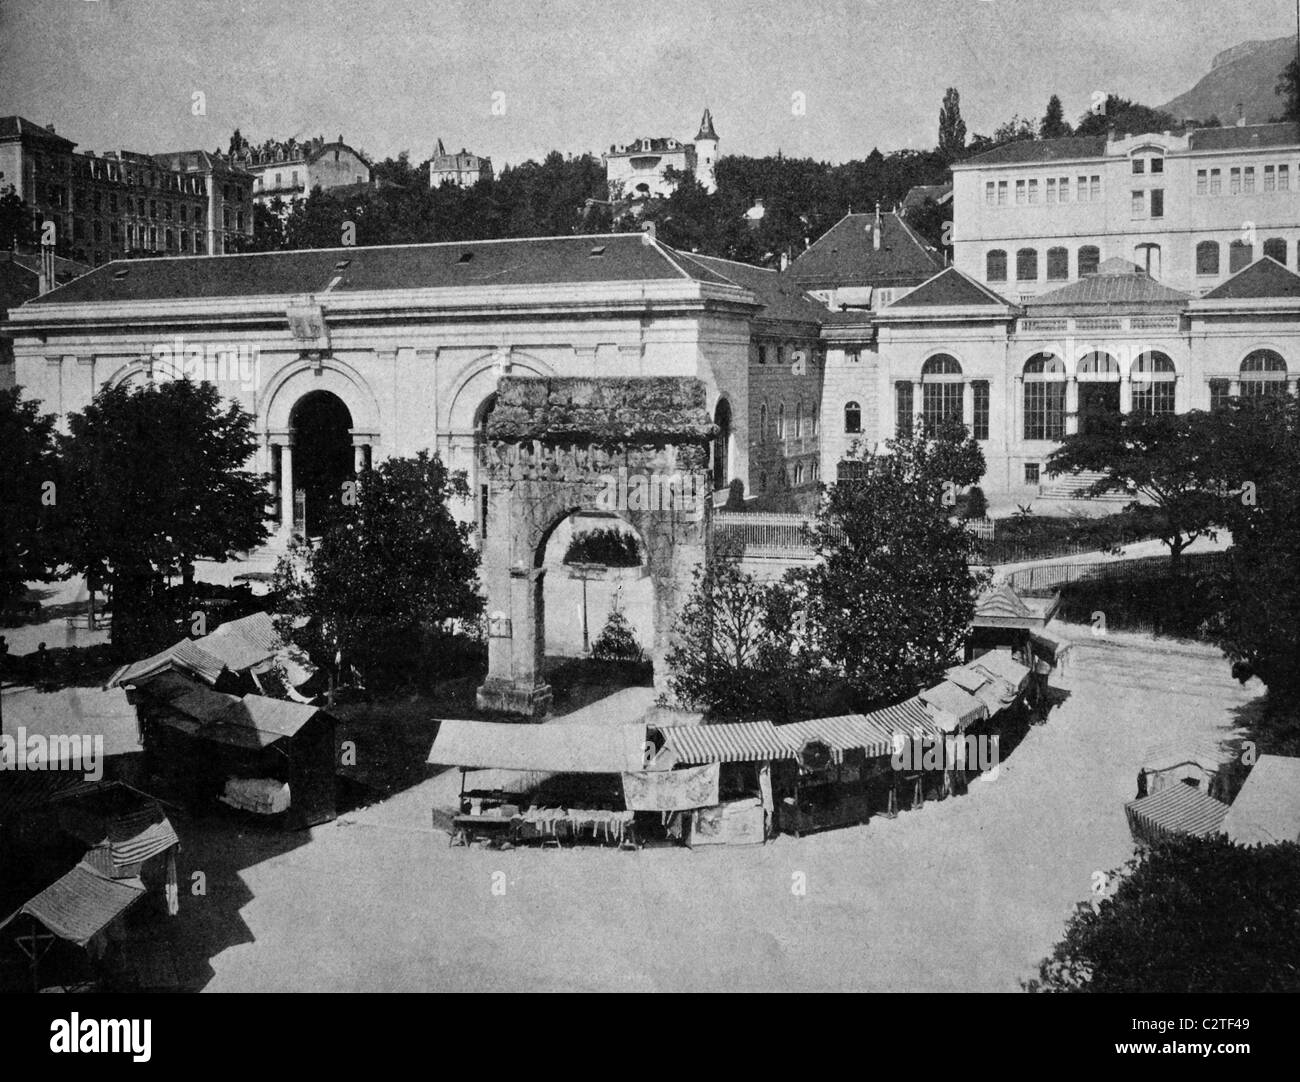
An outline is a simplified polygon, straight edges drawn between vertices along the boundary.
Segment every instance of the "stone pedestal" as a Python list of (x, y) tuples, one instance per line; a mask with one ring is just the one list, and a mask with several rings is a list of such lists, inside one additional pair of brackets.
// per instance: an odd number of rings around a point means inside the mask
[(489, 612), (489, 674), (475, 696), (480, 709), (539, 716), (548, 712), (552, 697), (551, 689), (542, 679), (544, 644), (541, 632), (544, 624), (543, 568), (515, 568), (509, 570), (509, 610), (498, 609)]

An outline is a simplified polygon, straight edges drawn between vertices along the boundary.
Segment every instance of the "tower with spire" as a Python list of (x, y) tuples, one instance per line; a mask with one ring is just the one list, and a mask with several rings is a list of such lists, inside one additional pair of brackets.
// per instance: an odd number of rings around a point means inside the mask
[(706, 107), (703, 113), (699, 130), (694, 139), (696, 154), (695, 176), (698, 181), (710, 194), (717, 190), (715, 171), (719, 139), (714, 128), (710, 110)]

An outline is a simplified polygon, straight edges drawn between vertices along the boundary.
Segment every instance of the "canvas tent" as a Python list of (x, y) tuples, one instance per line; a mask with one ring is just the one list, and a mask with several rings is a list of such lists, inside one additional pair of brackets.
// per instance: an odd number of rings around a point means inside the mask
[(474, 769), (499, 769), (561, 773), (599, 773), (617, 774), (643, 770), (645, 751), (645, 730), (643, 725), (590, 726), (557, 724), (527, 725), (447, 719), (440, 721), (438, 733), (427, 759), (429, 764)]
[(1224, 819), (1223, 830), (1229, 840), (1240, 845), (1274, 844), (1286, 841), (1300, 842), (1300, 758), (1261, 754)]
[(1174, 784), (1149, 796), (1141, 797), (1127, 803), (1125, 809), (1131, 830), (1136, 840), (1150, 844), (1173, 837), (1184, 836), (1204, 837), (1217, 834), (1221, 831), (1228, 806), (1203, 792), (1183, 784)]

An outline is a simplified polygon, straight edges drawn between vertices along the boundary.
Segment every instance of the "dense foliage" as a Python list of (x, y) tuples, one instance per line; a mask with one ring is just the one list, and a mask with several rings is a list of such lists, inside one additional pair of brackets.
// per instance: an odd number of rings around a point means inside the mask
[(447, 502), (469, 496), (463, 476), (448, 474), (440, 459), (422, 452), (413, 458), (390, 458), (358, 478), (351, 499), (344, 498), (320, 540), (305, 550), (303, 567), (291, 553), (277, 567), (276, 588), (284, 600), (277, 624), (281, 633), (308, 652), (314, 663), (338, 677), (354, 669), (371, 691), (383, 691), (411, 681), (414, 659), (438, 655), (429, 643), (447, 639), (481, 613), (483, 603), (476, 584), (478, 556), (469, 543), (471, 526), (454, 520)]
[(586, 531), (576, 535), (571, 539), (564, 556), (564, 564), (588, 563), (614, 567), (632, 567), (639, 566), (641, 559), (639, 542), (634, 534), (613, 527)]
[(23, 399), (18, 388), (0, 390), (0, 446), (5, 450), (0, 457), (0, 519), (4, 524), (0, 539), (0, 604), (22, 595), (27, 581), (45, 578), (54, 571), (50, 534), (56, 502), (54, 447), (54, 417), (40, 413), (36, 402)]
[(68, 416), (69, 432), (58, 439), (56, 536), (51, 554), (68, 571), (111, 586), (113, 602), (112, 642), (120, 656), (139, 656), (176, 640), (175, 616), (163, 596), (165, 574), (179, 572), (189, 579), (195, 559), (227, 560), (260, 544), (268, 536), (266, 479), (246, 470), (256, 445), (252, 416), (233, 401), (224, 401), (212, 384), (178, 380), (132, 388), (125, 385), (104, 387), (86, 409)]
[(1300, 846), (1293, 843), (1249, 848), (1239, 847), (1222, 838), (1204, 839), (1188, 838), (1162, 845), (1130, 867), (1129, 874), (1109, 881), (1118, 885), (1094, 907), (1082, 905), (1068, 923), (1065, 938), (1040, 965), (1038, 978), (1026, 984), (1027, 990), (1045, 992), (1228, 993), (1300, 991)]

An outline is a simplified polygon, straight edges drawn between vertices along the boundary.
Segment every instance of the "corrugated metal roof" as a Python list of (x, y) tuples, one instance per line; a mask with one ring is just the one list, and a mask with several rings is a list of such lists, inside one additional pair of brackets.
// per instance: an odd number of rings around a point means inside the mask
[(151, 657), (118, 669), (109, 679), (105, 686), (109, 688), (138, 685), (149, 678), (170, 670), (178, 670), (190, 673), (210, 684), (214, 684), (225, 668), (224, 662), (201, 647), (196, 640), (182, 639), (171, 647)]
[(756, 721), (681, 727), (667, 727), (662, 730), (667, 746), (671, 747), (681, 763), (693, 765), (711, 762), (751, 762), (794, 758), (795, 751), (777, 728), (767, 721)]
[(1243, 845), (1273, 844), (1285, 841), (1300, 841), (1300, 758), (1261, 754), (1224, 820), (1224, 832), (1232, 842)]
[(112, 879), (101, 875), (85, 864), (79, 864), (68, 873), (27, 902), (1, 924), (2, 928), (21, 914), (29, 914), (57, 936), (82, 946), (144, 895), (145, 889), (139, 879)]
[(645, 728), (643, 724), (627, 724), (595, 726), (556, 724), (535, 725), (443, 719), (427, 761), (432, 764), (477, 769), (490, 768), (561, 773), (632, 773), (642, 771), (645, 765)]
[(239, 619), (225, 622), (209, 635), (197, 640), (197, 644), (208, 653), (222, 660), (229, 669), (236, 672), (250, 668), (275, 656), (283, 644), (275, 629), (270, 615), (260, 611)]
[(1108, 273), (1103, 270), (1057, 289), (1028, 298), (1023, 303), (1026, 309), (1042, 314), (1038, 309), (1094, 305), (1117, 306), (1183, 306), (1191, 299), (1190, 295), (1165, 286), (1133, 266), (1133, 272)]
[(1222, 828), (1229, 809), (1227, 805), (1188, 785), (1179, 784), (1165, 788), (1154, 794), (1125, 803), (1125, 810), (1131, 827), (1135, 833), (1151, 841), (1166, 837), (1184, 835), (1201, 837), (1218, 834)]

